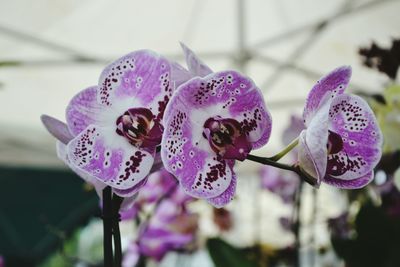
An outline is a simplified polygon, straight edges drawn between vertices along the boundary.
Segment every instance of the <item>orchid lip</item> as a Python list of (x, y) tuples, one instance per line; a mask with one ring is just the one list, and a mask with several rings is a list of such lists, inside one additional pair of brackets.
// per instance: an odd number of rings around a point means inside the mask
[(251, 144), (247, 140), (247, 136), (243, 133), (241, 125), (238, 121), (229, 118), (227, 119), (223, 119), (218, 116), (216, 117), (207, 119), (204, 124), (204, 128), (203, 135), (209, 142), (211, 148), (220, 156), (225, 159), (235, 159), (243, 161), (247, 156), (251, 149)]
[(343, 142), (342, 137), (338, 134), (334, 132), (329, 130), (328, 141), (327, 147), (328, 151), (328, 154), (335, 154), (339, 152), (343, 149)]
[(131, 108), (118, 117), (116, 121), (117, 128), (116, 129), (116, 133), (121, 136), (125, 137), (131, 144), (137, 147), (142, 147), (153, 148), (161, 143), (161, 139), (163, 128), (161, 124), (157, 121), (153, 119), (154, 117), (152, 113), (149, 109), (145, 108)]

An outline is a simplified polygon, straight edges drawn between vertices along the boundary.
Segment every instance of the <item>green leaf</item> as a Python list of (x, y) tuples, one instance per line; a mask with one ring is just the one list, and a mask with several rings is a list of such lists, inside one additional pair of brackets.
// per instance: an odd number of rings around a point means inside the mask
[(207, 240), (207, 248), (212, 259), (216, 267), (256, 267), (258, 266), (256, 261), (248, 258), (246, 254), (238, 248), (234, 247), (226, 242), (218, 238), (212, 238)]

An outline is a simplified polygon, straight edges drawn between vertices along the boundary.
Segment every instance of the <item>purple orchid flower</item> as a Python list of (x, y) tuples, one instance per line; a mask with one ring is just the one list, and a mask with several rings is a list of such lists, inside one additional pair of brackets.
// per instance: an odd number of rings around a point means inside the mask
[(162, 140), (161, 155), (165, 168), (176, 177), (187, 194), (197, 198), (203, 198), (216, 207), (222, 207), (232, 200), (235, 192), (236, 182), (236, 176), (233, 170), (235, 160), (243, 161), (251, 150), (258, 148), (267, 143), (271, 130), (271, 117), (265, 106), (262, 94), (252, 80), (235, 71), (213, 72), (199, 60), (193, 52), (183, 45), (189, 70), (195, 77), (179, 87), (166, 108), (164, 119), (165, 129)]
[(320, 185), (321, 181), (337, 187), (351, 189), (360, 188), (368, 184), (373, 178), (373, 169), (377, 164), (381, 157), (382, 135), (374, 114), (366, 102), (360, 97), (344, 93), (351, 76), (351, 67), (339, 67), (321, 79), (312, 89), (308, 96), (303, 114), (303, 118), (307, 129), (302, 131), (299, 138), (299, 163), (301, 168), (316, 179), (316, 184)]
[(71, 169), (88, 182), (94, 185), (98, 192), (106, 186), (111, 186), (114, 193), (122, 197), (130, 197), (135, 195), (140, 187), (145, 184), (147, 175), (151, 172), (152, 168), (160, 168), (160, 163), (156, 164), (156, 147), (160, 144), (163, 130), (162, 120), (165, 108), (175, 88), (188, 79), (191, 75), (180, 66), (151, 51), (141, 50), (129, 54), (113, 62), (104, 69), (100, 77), (98, 85), (87, 88), (73, 97), (66, 110), (66, 124), (48, 116), (42, 116), (42, 120), (48, 130), (58, 139), (57, 146), (58, 155)]
[(149, 175), (148, 180), (145, 186), (141, 190), (137, 198), (137, 202), (140, 204), (149, 204), (154, 203), (160, 199), (163, 195), (171, 190), (175, 190), (177, 183), (175, 177), (164, 169)]
[(124, 261), (124, 267), (135, 266), (140, 254), (141, 255), (155, 259), (156, 261), (160, 261), (165, 256), (167, 252), (175, 250), (181, 250), (186, 248), (195, 241), (195, 233), (198, 227), (198, 215), (196, 214), (190, 213), (180, 204), (170, 199), (167, 199), (162, 201), (160, 205), (149, 222), (143, 226), (139, 234), (137, 241), (132, 243), (125, 254)]
[(150, 205), (159, 201), (163, 198), (173, 202), (178, 205), (184, 205), (194, 200), (191, 196), (187, 195), (177, 184), (175, 177), (164, 169), (153, 173), (148, 176), (146, 184), (142, 187), (138, 193), (136, 198), (132, 206), (128, 209), (120, 212), (121, 218), (123, 220), (128, 220), (136, 217), (141, 210), (143, 210), (144, 206)]

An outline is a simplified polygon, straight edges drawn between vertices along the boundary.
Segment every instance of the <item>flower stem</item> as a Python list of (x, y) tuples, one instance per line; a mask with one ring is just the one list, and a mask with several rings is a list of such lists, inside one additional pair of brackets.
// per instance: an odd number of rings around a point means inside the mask
[(123, 200), (123, 198), (119, 197), (120, 196), (114, 194), (112, 200), (112, 214), (113, 212), (112, 221), (113, 234), (114, 244), (115, 253), (114, 262), (114, 267), (121, 267), (122, 261), (122, 256), (121, 239), (119, 225), (120, 217), (119, 210)]
[(281, 159), (283, 157), (289, 152), (297, 145), (299, 141), (299, 137), (298, 137), (295, 139), (280, 152), (277, 154), (271, 157), (268, 158), (273, 161), (277, 161)]
[(285, 164), (280, 163), (273, 160), (271, 160), (271, 158), (262, 157), (249, 154), (248, 153), (247, 159), (255, 162), (260, 163), (264, 165), (268, 165), (276, 167), (282, 169), (293, 171), (297, 173), (298, 172), (294, 165), (293, 166)]
[(113, 259), (112, 238), (112, 198), (111, 187), (108, 186), (104, 188), (102, 193), (103, 197), (103, 207), (102, 211), (103, 223), (103, 241), (104, 261), (104, 266), (107, 267), (112, 267), (113, 263)]
[(292, 171), (298, 174), (302, 180), (303, 180), (313, 186), (317, 185), (317, 180), (313, 177), (307, 173), (302, 170), (299, 165), (289, 165), (277, 162), (269, 158), (257, 156), (249, 154), (248, 155), (246, 159), (249, 160), (265, 165), (267, 165), (286, 170)]

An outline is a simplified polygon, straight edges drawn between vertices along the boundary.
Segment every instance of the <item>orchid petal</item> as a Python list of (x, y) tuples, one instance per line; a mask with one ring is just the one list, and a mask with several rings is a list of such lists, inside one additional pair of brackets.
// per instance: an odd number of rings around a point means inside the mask
[(73, 135), (75, 136), (87, 128), (91, 124), (98, 124), (102, 113), (104, 109), (97, 101), (97, 86), (92, 86), (80, 92), (72, 98), (66, 110), (66, 118), (68, 127)]
[[(138, 194), (126, 197), (125, 196), (122, 202), (120, 207), (120, 211), (126, 212), (127, 211), (132, 209), (136, 202), (137, 196), (137, 195)], [(113, 190), (114, 192), (114, 189)]]
[(370, 183), (373, 179), (374, 177), (374, 173), (375, 172), (371, 171), (366, 174), (362, 176), (355, 179), (349, 180), (340, 179), (330, 176), (325, 176), (323, 179), (324, 182), (335, 187), (345, 189), (356, 189), (364, 187)]
[(171, 80), (174, 84), (174, 89), (175, 89), (179, 86), (192, 78), (192, 77), (191, 73), (179, 64), (175, 62), (170, 62), (171, 66)]
[(131, 145), (125, 138), (115, 135), (113, 129), (103, 128), (93, 125), (91, 125), (77, 136), (69, 143), (67, 148), (69, 160), (74, 167), (84, 171), (95, 177), (104, 183), (116, 189), (126, 189), (131, 188), (138, 183), (148, 175), (153, 164), (154, 158), (154, 151), (151, 153)]
[(300, 135), (299, 137), (298, 156), (299, 164), (302, 170), (308, 174), (316, 179), (316, 183), (318, 187), (321, 182), (322, 178), (318, 172), (318, 168), (316, 165), (316, 160), (311, 153), (307, 145), (306, 140), (306, 132), (307, 131), (303, 130)]
[(188, 48), (185, 44), (181, 42), (180, 44), (184, 53), (186, 61), (186, 63), (191, 74), (195, 77), (203, 77), (213, 72), (209, 67), (200, 60), (192, 50)]
[(377, 165), (381, 157), (382, 138), (382, 134), (373, 112), (364, 99), (354, 95), (343, 94), (335, 98), (331, 104), (330, 113), (330, 123), (329, 130), (341, 136), (343, 143), (343, 149), (337, 153), (329, 155), (328, 162), (332, 164), (338, 174), (334, 175), (328, 171), (327, 175), (338, 179), (351, 180), (369, 174), (372, 169)]
[(122, 267), (131, 267), (136, 266), (139, 260), (140, 256), (139, 246), (137, 244), (132, 242), (128, 247), (124, 255), (124, 257), (122, 263)]
[(129, 197), (131, 197), (138, 193), (141, 188), (146, 184), (147, 180), (147, 178), (145, 178), (130, 188), (126, 189), (121, 189), (113, 188), (113, 192), (117, 195), (124, 198)]
[(41, 115), (41, 120), (43, 124), (50, 133), (58, 140), (64, 144), (66, 144), (75, 137), (70, 133), (67, 124), (57, 119), (47, 115)]
[(57, 154), (58, 158), (62, 160), (69, 168), (86, 182), (90, 184), (94, 187), (97, 194), (101, 199), (102, 197), (102, 191), (106, 186), (106, 184), (105, 184), (94, 177), (87, 172), (78, 168), (72, 164), (71, 163), (68, 157), (67, 150), (67, 146), (61, 142), (57, 140), (56, 146)]
[(318, 110), (324, 103), (327, 99), (332, 98), (340, 94), (342, 94), (348, 85), (351, 75), (351, 67), (347, 66), (339, 67), (320, 79), (317, 83), (312, 89), (308, 95), (303, 113), (303, 117), (305, 125), (308, 126), (314, 116)]
[(106, 67), (102, 73), (99, 81), (98, 102), (106, 106), (112, 106), (117, 109), (120, 114), (132, 107), (145, 107), (152, 111), (156, 119), (161, 120), (167, 103), (175, 87), (181, 85), (171, 79), (172, 73), (174, 73), (174, 77), (180, 77), (181, 82), (183, 82), (182, 76), (183, 68), (177, 68), (178, 64), (173, 64), (165, 58), (149, 50), (140, 50), (129, 54), (115, 61)]
[(232, 177), (232, 179), (230, 184), (228, 188), (220, 195), (216, 197), (207, 199), (208, 203), (209, 203), (215, 207), (217, 208), (221, 208), (226, 205), (231, 201), (233, 200), (236, 190), (236, 186), (237, 182), (236, 181), (237, 179), (235, 173)]
[[(327, 157), (328, 153), (327, 149), (328, 137), (329, 134), (328, 129), (329, 115), (329, 111), (331, 100), (329, 99), (318, 111), (313, 118), (309, 124), (307, 130), (303, 131), (300, 140), (299, 157), (300, 165), (306, 172), (310, 174), (317, 179), (319, 183), (325, 175), (327, 166)], [(315, 166), (315, 170), (311, 170), (311, 166)], [(311, 160), (312, 164), (307, 161)]]

